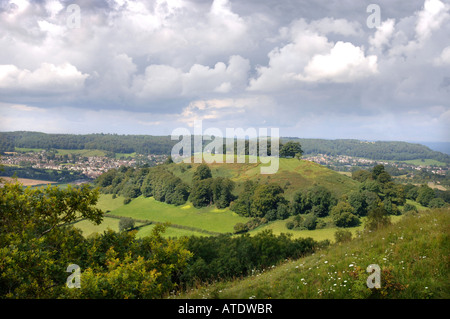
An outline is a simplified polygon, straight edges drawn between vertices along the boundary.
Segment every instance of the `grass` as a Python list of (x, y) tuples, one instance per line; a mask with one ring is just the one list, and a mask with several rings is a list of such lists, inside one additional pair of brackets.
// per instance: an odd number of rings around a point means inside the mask
[[(418, 214), (412, 214), (385, 228), (374, 232), (366, 233), (348, 243), (333, 245), (312, 255), (293, 261), (288, 261), (271, 269), (260, 272), (241, 280), (234, 280), (200, 287), (176, 296), (183, 298), (205, 298), (246, 299), (250, 298), (263, 299), (269, 298), (300, 299), (396, 298), (413, 299), (437, 298), (448, 299), (450, 295), (449, 265), (450, 245), (449, 229), (450, 219), (450, 209), (431, 210), (423, 211)], [(381, 267), (381, 289), (368, 289), (366, 282), (369, 275), (365, 269), (373, 263)]]
[[(238, 193), (242, 183), (249, 179), (261, 183), (276, 183), (283, 187), (285, 192), (285, 196), (289, 201), (297, 191), (303, 190), (316, 185), (321, 185), (327, 187), (338, 198), (342, 195), (352, 190), (356, 189), (359, 183), (350, 177), (331, 170), (314, 162), (303, 160), (280, 158), (278, 171), (274, 174), (260, 174), (262, 163), (248, 163), (248, 155), (245, 163), (217, 163), (209, 164), (213, 178), (220, 177), (227, 177), (236, 182), (236, 192)], [(194, 173), (198, 165), (197, 163), (187, 164), (174, 164), (169, 168), (174, 174), (182, 179), (186, 183), (190, 184)]]
[(236, 223), (248, 221), (248, 218), (241, 217), (227, 208), (219, 210), (211, 207), (207, 207), (199, 209), (193, 207), (190, 203), (180, 206), (176, 206), (157, 201), (153, 197), (147, 198), (142, 196), (133, 200), (128, 204), (120, 207), (111, 212), (115, 215), (130, 217), (138, 219), (149, 220), (159, 222), (168, 222), (179, 225), (207, 230), (212, 232), (223, 233), (233, 232), (233, 228)]

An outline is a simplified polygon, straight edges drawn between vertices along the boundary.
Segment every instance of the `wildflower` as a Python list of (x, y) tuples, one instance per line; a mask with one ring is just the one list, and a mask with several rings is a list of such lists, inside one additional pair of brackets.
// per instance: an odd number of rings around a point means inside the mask
[(325, 264), (329, 263), (327, 262), (329, 261), (324, 261)]

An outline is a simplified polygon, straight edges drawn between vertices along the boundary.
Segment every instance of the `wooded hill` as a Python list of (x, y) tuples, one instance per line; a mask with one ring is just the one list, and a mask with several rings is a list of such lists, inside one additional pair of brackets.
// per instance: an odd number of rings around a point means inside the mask
[[(16, 147), (23, 148), (62, 149), (97, 149), (115, 153), (162, 154), (169, 155), (173, 147), (178, 141), (172, 141), (169, 136), (133, 135), (102, 134), (86, 134), (82, 135), (68, 134), (51, 134), (21, 131), (19, 132), (0, 132), (0, 152), (14, 151)], [(319, 139), (309, 139), (293, 137), (283, 137), (280, 142), (297, 141), (302, 145), (304, 155), (322, 154), (335, 155), (345, 155), (378, 160), (396, 160), (433, 159), (441, 162), (450, 163), (450, 156), (433, 150), (423, 145), (404, 142), (391, 142), (386, 141), (368, 142), (351, 139), (339, 139), (335, 140)], [(209, 140), (203, 143), (208, 144)]]

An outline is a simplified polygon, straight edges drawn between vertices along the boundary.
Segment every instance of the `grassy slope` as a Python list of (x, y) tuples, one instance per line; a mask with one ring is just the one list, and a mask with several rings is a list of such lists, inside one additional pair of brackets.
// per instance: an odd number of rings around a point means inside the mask
[[(449, 228), (450, 224), (450, 209), (431, 211), (422, 211), (417, 215), (411, 215), (384, 229), (370, 233), (366, 233), (346, 244), (336, 244), (311, 256), (305, 257), (295, 261), (289, 261), (270, 270), (259, 273), (241, 280), (215, 284), (193, 290), (180, 297), (187, 298), (286, 298), (368, 298), (372, 297), (395, 298), (450, 298), (449, 258), (450, 248)], [(369, 274), (365, 269), (371, 264), (378, 264), (381, 268), (381, 288), (375, 293), (367, 288), (366, 281)]]
[[(340, 174), (325, 167), (310, 161), (293, 159), (280, 158), (278, 171), (274, 174), (260, 174), (261, 168), (264, 164), (258, 163), (217, 163), (209, 164), (213, 177), (227, 177), (236, 182), (237, 192), (239, 192), (241, 184), (247, 180), (254, 180), (260, 183), (273, 182), (278, 184), (284, 188), (286, 198), (290, 200), (295, 192), (308, 188), (314, 185), (322, 185), (328, 188), (338, 197), (357, 187), (358, 182), (351, 179), (351, 177)], [(178, 176), (184, 181), (190, 184), (194, 171), (199, 164), (192, 163), (190, 169), (186, 169), (187, 164), (173, 164), (170, 168), (174, 174)]]

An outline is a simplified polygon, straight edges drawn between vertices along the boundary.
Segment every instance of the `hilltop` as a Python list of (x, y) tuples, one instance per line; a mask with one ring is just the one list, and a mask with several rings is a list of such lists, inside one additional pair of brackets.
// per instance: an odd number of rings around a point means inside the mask
[[(279, 158), (279, 170), (274, 174), (260, 174), (261, 166), (267, 165), (260, 162), (256, 163), (248, 163), (248, 156), (246, 156), (246, 163), (216, 163), (208, 164), (211, 170), (212, 177), (220, 177), (229, 178), (237, 184), (236, 193), (241, 191), (241, 184), (249, 180), (254, 181), (260, 184), (275, 183), (279, 185), (284, 189), (284, 193), (287, 198), (291, 199), (294, 193), (298, 191), (305, 190), (313, 186), (321, 185), (329, 189), (337, 197), (357, 188), (358, 182), (348, 176), (340, 174), (319, 164), (309, 161), (290, 158)], [(191, 184), (193, 174), (200, 164), (194, 163), (191, 164), (182, 163), (169, 165), (168, 169), (185, 182)]]

